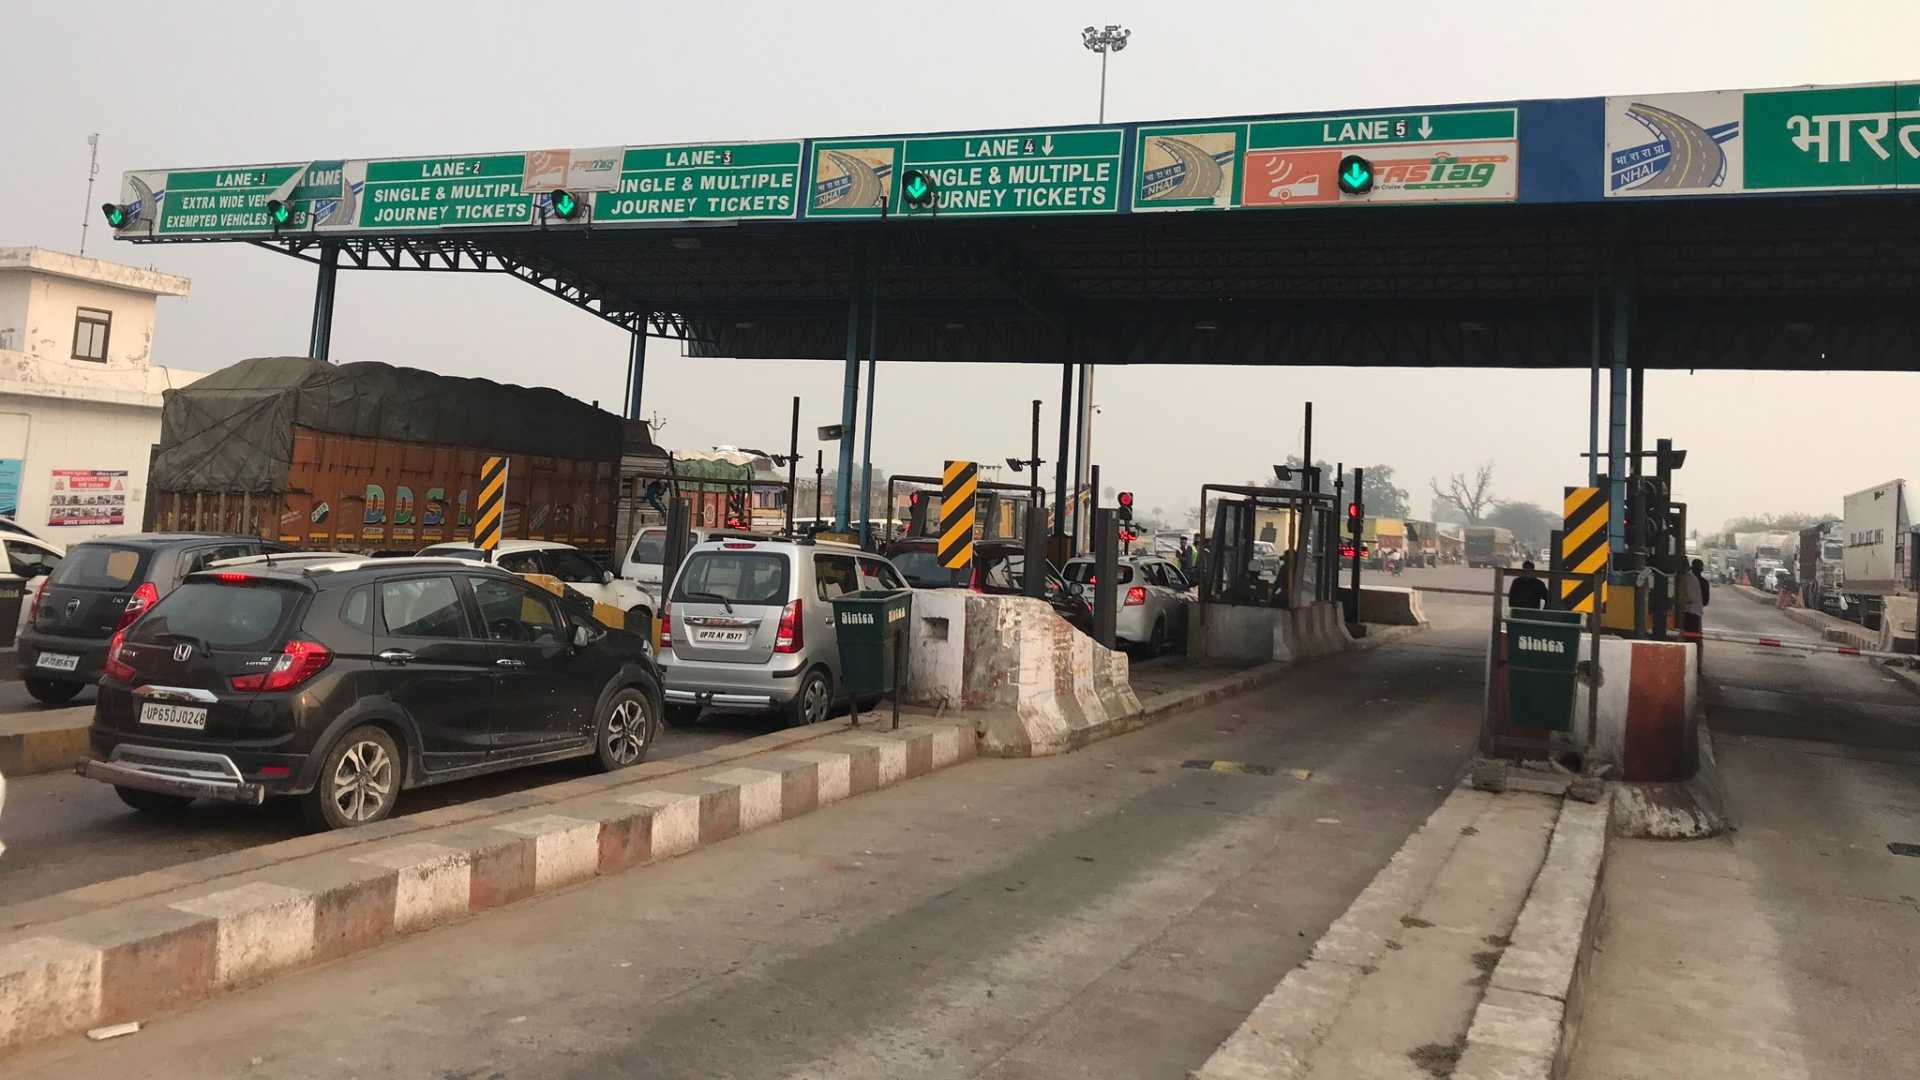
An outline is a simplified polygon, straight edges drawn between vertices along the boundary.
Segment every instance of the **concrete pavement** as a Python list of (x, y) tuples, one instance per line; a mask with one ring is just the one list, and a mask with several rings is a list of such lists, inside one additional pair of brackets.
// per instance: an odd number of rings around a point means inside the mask
[[(1173, 1076), (1199, 1064), (1289, 968), (1449, 789), (1471, 750), (1479, 703), (1481, 606), (1439, 609), (1430, 633), (1293, 672), (1266, 690), (1180, 715), (1074, 754), (1041, 760), (977, 761), (632, 873), (531, 901), (155, 1021), (139, 1035), (108, 1043), (55, 1042), (8, 1063), (40, 1076), (111, 1070), (126, 1076), (492, 1075), (809, 1076)], [(1220, 759), (1276, 766), (1272, 776), (1183, 768), (1185, 761)]]
[[(1709, 642), (1705, 658), (1705, 703), (1735, 833), (1694, 844), (1617, 840), (1606, 870), (1606, 911), (1572, 1069), (1573, 1080), (1647, 1080), (1681, 1076), (1706, 1080), (1862, 1080), (1914, 1075), (1920, 1056), (1920, 975), (1920, 858), (1897, 855), (1888, 844), (1920, 843), (1920, 697), (1863, 659)], [(1774, 609), (1729, 589), (1715, 589), (1706, 625), (1790, 637), (1806, 633)]]

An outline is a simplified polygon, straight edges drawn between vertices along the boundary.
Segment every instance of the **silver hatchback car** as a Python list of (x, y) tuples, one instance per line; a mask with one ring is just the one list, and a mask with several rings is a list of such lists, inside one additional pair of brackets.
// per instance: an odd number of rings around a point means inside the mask
[(907, 588), (905, 580), (888, 560), (847, 545), (799, 540), (734, 537), (696, 545), (680, 568), (662, 615), (662, 647), (658, 661), (664, 673), (664, 697), (669, 722), (688, 723), (705, 707), (734, 711), (775, 711), (791, 726), (826, 720), (834, 705), (845, 701), (832, 605), (833, 597), (858, 590)]
[[(1121, 556), (1116, 562), (1117, 579), (1106, 587), (1117, 590), (1116, 637), (1121, 646), (1142, 649), (1149, 657), (1185, 644), (1192, 599), (1189, 591), (1194, 587), (1174, 561), (1153, 554)], [(1090, 556), (1071, 559), (1061, 571), (1067, 581), (1084, 591), (1091, 603), (1095, 562)]]

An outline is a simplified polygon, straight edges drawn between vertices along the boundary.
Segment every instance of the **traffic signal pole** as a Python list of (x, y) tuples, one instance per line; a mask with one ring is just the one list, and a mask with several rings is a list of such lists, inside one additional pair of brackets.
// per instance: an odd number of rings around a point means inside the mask
[(1345, 606), (1345, 621), (1354, 626), (1360, 622), (1359, 613), (1361, 569), (1361, 541), (1364, 517), (1364, 507), (1362, 499), (1364, 469), (1355, 467), (1354, 500), (1348, 507), (1348, 531), (1351, 538), (1353, 553), (1350, 574), (1350, 584)]

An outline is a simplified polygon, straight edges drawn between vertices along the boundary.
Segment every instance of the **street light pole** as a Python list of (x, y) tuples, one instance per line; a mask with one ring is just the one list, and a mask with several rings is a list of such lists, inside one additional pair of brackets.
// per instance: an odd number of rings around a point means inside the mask
[[(1079, 365), (1075, 406), (1078, 436), (1074, 445), (1074, 487), (1071, 508), (1076, 545), (1084, 550), (1084, 531), (1080, 526), (1080, 509), (1079, 492), (1086, 489), (1090, 479), (1094, 372), (1093, 364)], [(1101, 61), (1100, 85), (1097, 119), (1103, 125), (1108, 61), (1110, 54), (1124, 50), (1132, 32), (1116, 23), (1103, 27), (1083, 27), (1083, 47), (1099, 54)], [(1070, 507), (1062, 505), (1055, 508), (1057, 522), (1065, 520)]]

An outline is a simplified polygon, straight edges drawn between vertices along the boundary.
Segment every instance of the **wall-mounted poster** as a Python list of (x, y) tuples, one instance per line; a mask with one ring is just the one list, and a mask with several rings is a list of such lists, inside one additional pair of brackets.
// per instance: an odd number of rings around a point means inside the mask
[(24, 462), (22, 459), (0, 458), (0, 516), (11, 518), (18, 516), (19, 499)]
[(87, 469), (71, 470), (53, 469), (47, 524), (51, 526), (93, 526), (120, 525), (125, 524), (127, 471)]

